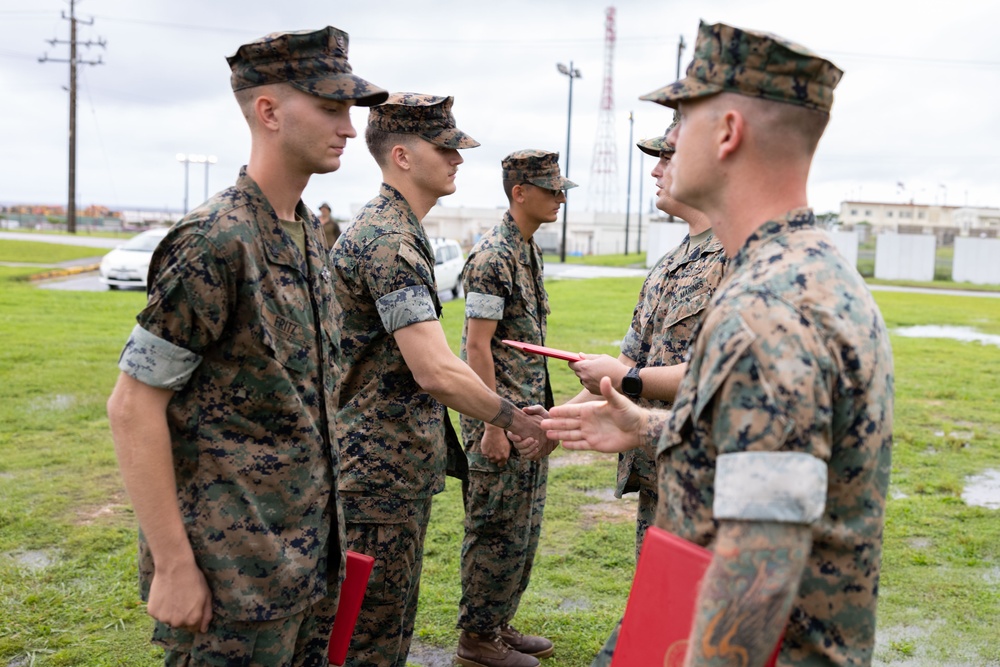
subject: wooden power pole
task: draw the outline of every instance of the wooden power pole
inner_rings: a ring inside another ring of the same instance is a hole
[[[77,42],[77,23],[81,21],[75,17],[75,0],[69,0],[70,10],[68,17],[64,11],[62,17],[70,21],[70,37],[68,41],[55,39],[47,40],[51,45],[66,44],[70,45],[70,55],[68,59],[59,59],[49,58],[47,53],[39,58],[39,62],[68,62],[70,66],[70,75],[69,96],[70,100],[69,117],[69,155],[68,178],[67,231],[72,234],[76,234],[76,109],[77,87],[77,65],[98,65],[103,63],[99,55],[96,61],[87,61],[78,59],[77,52],[77,46],[89,47],[94,46],[105,47],[106,43],[101,37],[96,41]],[[90,19],[85,25],[92,25],[94,19]]]

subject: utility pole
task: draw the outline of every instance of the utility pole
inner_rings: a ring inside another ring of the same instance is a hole
[[[641,254],[641,241],[642,219],[643,197],[643,161],[644,153],[639,150],[639,173],[640,177],[639,188],[639,193],[638,197],[639,205],[637,210],[638,214],[637,235],[637,246],[636,250],[637,254]]]
[[[629,224],[631,195],[632,173],[632,151],[634,115],[630,110],[628,117],[629,123],[629,143],[628,141],[629,152],[627,186],[627,191],[625,221],[625,249],[624,253],[627,257],[629,249]]]
[[[676,75],[676,79],[679,80],[680,78],[680,68],[684,50],[686,46],[683,35],[681,35],[679,39],[678,50]]]
[[[47,53],[39,58],[39,62],[68,62],[70,66],[70,81],[69,94],[70,98],[69,121],[69,147],[67,231],[72,234],[76,234],[76,108],[77,86],[77,65],[98,65],[103,63],[100,57],[95,61],[89,61],[79,60],[77,56],[77,46],[84,46],[88,47],[95,46],[106,47],[106,43],[101,37],[96,41],[77,42],[77,23],[81,21],[75,17],[75,0],[69,0],[70,8],[69,17],[62,11],[62,18],[70,21],[70,37],[69,41],[55,39],[48,40],[50,45],[65,44],[70,45],[70,55],[68,60],[49,58]],[[93,25],[93,18],[88,22],[82,22],[86,25]]]

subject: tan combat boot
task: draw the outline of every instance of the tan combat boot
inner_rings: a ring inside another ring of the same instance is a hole
[[[546,658],[551,656],[555,650],[552,642],[546,638],[540,636],[528,635],[523,634],[508,624],[500,627],[499,634],[502,640],[514,650],[526,655],[532,656],[536,658]]]
[[[539,661],[535,658],[511,649],[501,638],[497,633],[481,634],[462,631],[459,638],[456,659],[457,664],[467,667],[538,667]]]

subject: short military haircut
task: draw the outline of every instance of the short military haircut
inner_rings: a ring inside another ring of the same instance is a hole
[[[801,156],[812,156],[815,151],[829,121],[829,113],[822,111],[796,105],[745,96],[732,93],[723,93],[733,105],[757,119],[758,135],[761,142],[766,143],[767,152],[778,155]]]
[[[234,91],[234,95],[244,117],[252,128],[255,124],[255,117],[253,106],[256,98],[262,95],[269,95],[281,100],[288,96],[291,86],[284,83],[277,83],[245,88]]]
[[[503,179],[503,186],[504,192],[507,198],[509,203],[513,203],[513,188],[517,185],[522,184],[518,181],[507,179]]]
[[[388,165],[392,148],[397,145],[408,146],[417,136],[406,133],[390,132],[375,128],[369,125],[365,133],[365,139],[368,150],[380,167],[384,167]]]

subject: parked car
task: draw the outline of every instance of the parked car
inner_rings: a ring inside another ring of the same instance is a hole
[[[460,277],[465,261],[460,245],[456,240],[443,238],[431,238],[431,242],[435,257],[435,265],[434,269],[437,291],[442,292],[450,291],[453,297],[457,298],[461,291]]]
[[[101,261],[98,278],[112,290],[128,287],[146,287],[148,271],[153,252],[167,233],[169,228],[156,228],[138,234],[105,255]]]

